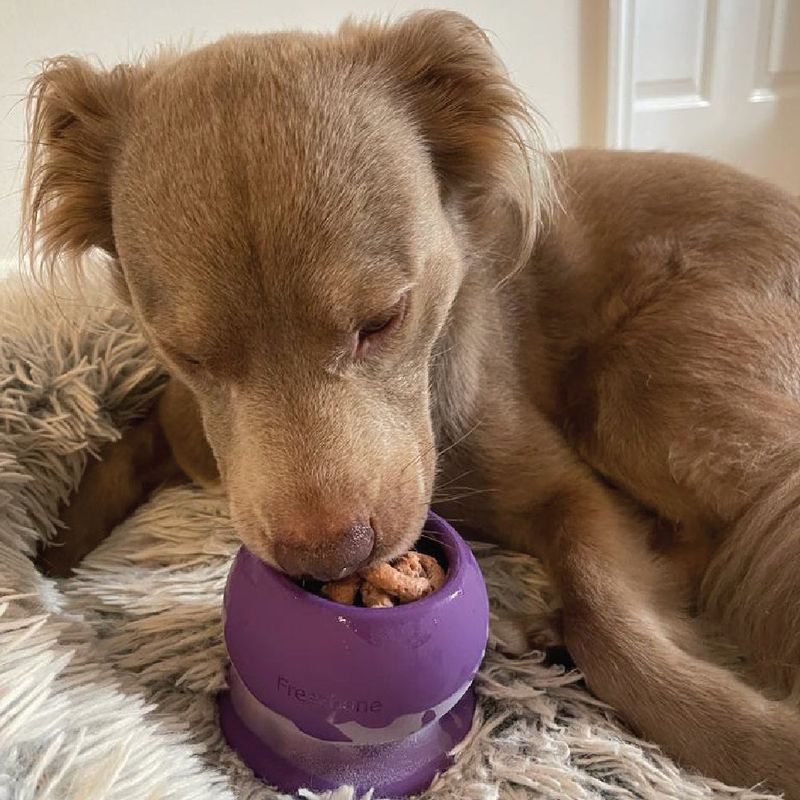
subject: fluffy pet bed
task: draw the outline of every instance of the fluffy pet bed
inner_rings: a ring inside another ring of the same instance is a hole
[[[189,487],[166,490],[117,529],[74,578],[55,583],[40,576],[30,560],[37,542],[53,533],[58,502],[76,486],[88,458],[150,406],[164,379],[127,315],[98,288],[79,303],[5,284],[0,295],[0,798],[102,800],[274,798],[279,795],[257,781],[224,744],[216,721],[214,695],[224,684],[220,605],[227,570],[237,547],[223,498]],[[541,614],[547,611],[547,583],[534,559],[476,545],[493,602],[493,635],[478,682],[479,714],[452,770],[440,777],[424,797],[448,800],[634,798],[689,800],[715,797],[754,800],[768,795],[728,788],[682,771],[655,748],[634,738],[584,688],[578,674],[544,664],[540,652],[509,655],[513,615],[518,608]],[[331,800],[352,800],[347,787],[326,796]]]

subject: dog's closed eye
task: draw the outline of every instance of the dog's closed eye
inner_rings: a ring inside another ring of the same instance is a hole
[[[399,327],[405,317],[408,305],[408,292],[405,292],[392,308],[381,314],[366,320],[359,327],[357,333],[357,342],[355,350],[356,357],[362,357],[374,347],[392,331]]]
[[[186,353],[182,353],[174,352],[174,357],[182,363],[188,366],[193,367],[199,367],[203,364],[202,360],[198,357]]]

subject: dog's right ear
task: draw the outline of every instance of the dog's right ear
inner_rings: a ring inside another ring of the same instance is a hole
[[[48,61],[33,82],[28,97],[28,155],[23,192],[23,223],[21,243],[24,256],[35,272],[51,278],[64,257],[78,263],[81,257],[95,247],[114,257],[115,253],[110,205],[110,178],[121,142],[123,125],[132,101],[134,87],[142,68],[122,66],[103,72],[80,59],[66,56]]]

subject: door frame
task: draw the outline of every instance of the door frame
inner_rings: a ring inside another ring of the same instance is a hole
[[[605,143],[606,147],[617,149],[628,149],[630,146],[633,99],[633,45],[635,13],[635,0],[609,0],[608,9],[607,55],[607,94]]]

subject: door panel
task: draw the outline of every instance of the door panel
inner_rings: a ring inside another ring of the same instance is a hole
[[[693,152],[714,157],[774,181],[795,194],[800,194],[800,0],[621,0],[612,3],[610,44],[612,105],[607,138],[612,146]]]

